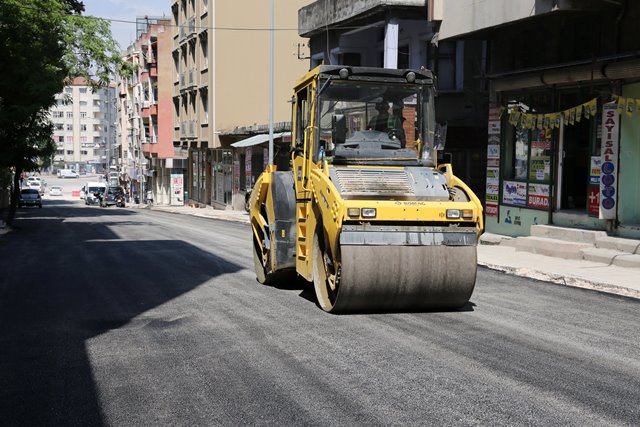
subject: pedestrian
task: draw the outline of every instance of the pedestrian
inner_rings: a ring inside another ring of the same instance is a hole
[[[151,190],[148,190],[147,193],[146,198],[147,196],[147,202],[149,205],[153,205],[153,194]]]

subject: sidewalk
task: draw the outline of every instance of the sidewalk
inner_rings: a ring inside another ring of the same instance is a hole
[[[517,251],[515,247],[504,244],[495,244],[501,241],[500,236],[488,235],[478,244],[478,265],[505,273],[544,281],[562,285],[583,288],[640,299],[640,268],[630,268],[622,267],[605,262],[597,262],[585,260],[567,259],[526,252]],[[245,211],[223,210],[218,210],[208,206],[202,208],[185,206],[153,206],[148,208],[153,210],[240,222],[249,223],[249,216]]]

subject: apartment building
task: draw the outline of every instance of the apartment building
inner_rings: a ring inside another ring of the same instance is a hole
[[[436,119],[438,123],[447,125],[447,140],[445,149],[440,153],[442,161],[453,164],[454,173],[461,178],[482,198],[485,190],[485,172],[483,167],[477,167],[486,163],[486,116],[488,89],[481,78],[485,72],[485,42],[475,40],[438,40],[438,33],[441,20],[434,18],[434,2],[430,0],[364,0],[360,1],[342,0],[317,0],[306,5],[299,10],[299,34],[309,39],[310,53],[310,67],[323,64],[397,68],[427,68],[433,71],[436,77]]]
[[[276,1],[272,10],[268,1],[242,0],[173,0],[172,5],[173,41],[173,139],[175,147],[183,147],[189,149],[188,199],[221,208],[232,206],[242,209],[245,189],[249,186],[252,175],[261,171],[268,159],[264,138],[253,140],[261,142],[234,151],[231,144],[265,132],[269,121],[270,53],[270,13],[275,15],[274,81],[273,92],[274,103],[273,118],[279,135],[288,128],[291,113],[289,101],[294,83],[308,68],[308,60],[303,59],[306,41],[297,35],[297,10],[306,2],[301,0]]]
[[[53,161],[54,168],[72,168],[79,172],[94,173],[102,172],[111,159],[110,150],[115,141],[116,129],[114,125],[116,114],[115,87],[111,86],[94,90],[84,78],[75,78],[65,85],[63,92],[55,96],[56,104],[50,109],[51,119],[54,127],[53,138],[57,148]]]
[[[172,182],[184,180],[184,169],[186,165],[186,151],[173,145],[173,111],[172,92],[173,88],[171,52],[173,45],[170,18],[145,17],[136,19],[137,36],[135,42],[128,48],[124,59],[133,65],[134,73],[130,76],[120,76],[118,87],[119,101],[120,175],[121,182],[132,194],[136,193],[144,197],[147,191],[152,191],[155,203],[166,204],[182,204],[184,200],[182,194],[183,189],[172,188]]]
[[[490,106],[487,118],[488,131],[487,142],[485,219],[486,231],[513,236],[527,236],[533,224],[551,224],[568,227],[604,230],[617,236],[637,238],[640,234],[640,123],[640,42],[636,29],[640,13],[640,4],[630,1],[570,0],[488,0],[481,2],[466,0],[438,0],[435,11],[442,23],[439,32],[440,40],[483,40],[487,42],[489,63],[486,78],[490,83]]]

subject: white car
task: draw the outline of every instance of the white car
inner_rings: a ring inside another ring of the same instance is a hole
[[[34,189],[38,191],[41,196],[44,195],[44,187],[39,181],[31,180],[32,181],[27,181],[26,188],[30,189]]]
[[[51,186],[51,187],[49,190],[49,195],[52,196],[62,196],[62,187],[58,186]]]

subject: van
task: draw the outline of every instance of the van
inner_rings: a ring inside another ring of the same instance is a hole
[[[71,169],[60,169],[57,176],[60,178],[78,178],[79,174],[73,170]]]
[[[99,202],[95,198],[95,193],[98,192],[104,195],[107,185],[103,182],[87,182],[85,185],[85,205],[93,204],[97,204]]]

